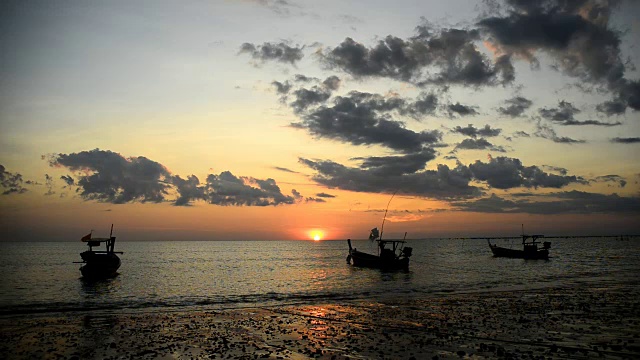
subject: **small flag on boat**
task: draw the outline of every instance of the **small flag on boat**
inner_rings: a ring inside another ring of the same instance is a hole
[[[81,241],[86,241],[91,240],[91,237],[92,233],[90,231],[90,233],[86,235],[81,238]]]

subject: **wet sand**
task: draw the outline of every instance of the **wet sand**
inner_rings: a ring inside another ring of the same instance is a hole
[[[640,290],[635,286],[600,288],[586,287],[578,288],[438,295],[409,300],[395,299],[376,301],[338,301],[333,303],[294,305],[223,310],[161,310],[133,313],[125,311],[12,316],[0,318],[0,359],[87,359],[188,359],[192,358],[267,359],[421,359],[446,358],[640,358]]]

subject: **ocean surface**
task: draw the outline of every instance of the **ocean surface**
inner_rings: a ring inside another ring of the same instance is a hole
[[[354,299],[383,299],[387,297],[422,297],[455,292],[496,291],[586,285],[596,287],[614,287],[621,284],[638,284],[640,276],[640,238],[623,239],[607,238],[582,238],[578,239],[552,239],[551,257],[549,261],[493,258],[485,240],[462,240],[440,239],[408,240],[407,246],[414,247],[409,272],[384,272],[373,269],[354,268],[346,263],[348,248],[347,241],[209,241],[137,242],[117,239],[116,251],[124,251],[118,277],[101,281],[87,281],[81,278],[78,261],[86,246],[79,242],[64,242],[0,243],[0,316],[72,311],[169,311],[195,307],[209,309],[232,308]],[[360,250],[375,253],[374,245],[365,240],[352,242]],[[517,249],[519,240],[497,240],[498,245],[507,246],[513,242]]]

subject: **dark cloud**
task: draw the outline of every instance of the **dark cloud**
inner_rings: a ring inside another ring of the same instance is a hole
[[[613,6],[618,1],[581,0],[583,1],[548,0],[546,1],[507,1],[511,7],[505,15],[496,15],[480,20],[478,24],[486,34],[498,54],[515,55],[529,60],[534,66],[538,64],[536,52],[541,51],[549,55],[555,60],[557,68],[570,76],[607,88],[616,96],[618,101],[636,110],[640,110],[640,83],[624,79],[625,65],[621,58],[620,43],[621,32],[609,28],[609,17]]]
[[[580,183],[585,185],[586,181],[580,177],[550,174],[545,172],[537,166],[524,166],[519,159],[504,157],[490,158],[489,163],[484,163],[478,160],[468,166],[475,179],[486,182],[490,187],[501,189],[508,189],[518,187],[525,187],[529,188],[534,187],[560,188],[573,183]]]
[[[454,117],[455,113],[456,114],[460,116],[470,116],[477,115],[478,113],[473,106],[469,106],[463,105],[458,102],[455,104],[451,104],[447,105],[447,111],[449,115],[449,117]]]
[[[506,107],[499,107],[498,112],[503,115],[509,116],[513,118],[522,116],[523,113],[532,105],[532,101],[520,96],[517,96],[512,98],[505,101]]]
[[[596,106],[596,110],[609,116],[617,115],[621,115],[625,113],[626,109],[626,104],[618,100],[612,101],[607,101]]]
[[[616,143],[631,144],[636,143],[640,143],[640,137],[629,137],[625,138],[617,137],[611,139],[611,142]]]
[[[321,103],[323,103],[330,98],[331,94],[326,89],[315,86],[311,89],[301,88],[292,92],[296,99],[290,104],[294,111],[299,112],[306,110],[309,106]]]
[[[618,186],[622,188],[626,186],[627,182],[624,178],[618,175],[612,175],[614,174],[610,175],[599,176],[593,179],[593,181],[598,182],[603,182],[608,183],[610,182],[618,184]]]
[[[615,194],[609,195],[576,191],[568,191],[536,195],[532,195],[543,199],[543,201],[523,197],[515,201],[505,199],[493,194],[490,197],[476,200],[459,201],[452,203],[456,210],[464,211],[490,213],[519,213],[542,214],[566,214],[619,213],[640,213],[640,197],[635,196],[629,197],[622,197]]]
[[[296,47],[292,47],[283,42],[279,43],[270,43],[266,42],[261,45],[256,45],[249,43],[242,44],[239,53],[247,53],[254,59],[262,62],[269,61],[275,61],[294,65],[298,61],[302,59],[304,55],[301,48]]]
[[[560,101],[557,108],[544,108],[539,110],[540,115],[544,118],[552,121],[561,125],[585,125],[608,126],[614,126],[621,125],[621,122],[610,123],[606,123],[595,120],[591,120],[581,121],[575,120],[574,115],[580,112],[580,110],[574,107],[571,103],[564,101]]]
[[[429,32],[419,27],[419,35],[406,40],[390,35],[371,48],[355,41],[351,38],[346,38],[340,45],[321,54],[323,62],[330,67],[340,69],[356,77],[385,77],[413,83],[419,86],[434,84],[442,85],[455,84],[472,87],[510,83],[514,78],[514,69],[508,56],[501,56],[493,63],[479,51],[475,44],[480,38],[476,30],[445,29],[437,33]]]
[[[352,160],[361,160],[361,169],[366,169],[372,173],[380,176],[391,175],[398,175],[414,173],[424,169],[427,162],[435,159],[436,155],[435,150],[430,148],[426,148],[421,151],[422,152],[398,156],[371,157],[361,158],[353,158]]]
[[[277,81],[273,81],[272,84],[273,85],[275,86],[277,93],[282,94],[284,94],[283,95],[288,93],[292,86],[288,81],[286,81],[283,83]]]
[[[228,206],[268,206],[284,204],[293,204],[296,200],[294,196],[283,195],[276,183],[273,179],[262,180],[249,177],[237,177],[228,171],[223,171],[219,175],[209,174],[206,180],[204,198],[208,203],[217,205]]]
[[[71,186],[75,184],[75,181],[73,177],[69,175],[63,175],[59,178],[62,180],[66,183],[67,186]]]
[[[341,82],[340,78],[334,75],[335,76],[330,76],[325,79],[322,83],[324,87],[332,91],[338,90],[340,86]]]
[[[392,98],[388,99],[374,94],[352,92],[347,96],[340,96],[333,99],[333,105],[329,106],[323,105],[301,115],[301,121],[291,125],[294,127],[304,129],[315,136],[337,140],[355,145],[369,145],[378,144],[396,150],[406,152],[420,152],[424,146],[428,146],[441,140],[442,135],[438,130],[417,132],[405,128],[404,122],[393,120],[386,114],[391,111],[403,109],[405,103],[402,99]]]
[[[524,131],[517,131],[514,133],[514,137],[530,137],[530,134]]]
[[[205,182],[201,183],[197,176],[191,175],[184,179],[178,175],[173,175],[161,164],[143,157],[132,157],[126,158],[116,152],[95,149],[78,153],[50,155],[49,165],[65,167],[76,172],[77,182],[69,175],[61,177],[69,185],[76,184],[82,198],[86,200],[93,200],[118,204],[132,202],[155,202],[172,201],[177,206],[187,206],[198,200],[202,200],[212,204],[230,206],[264,206],[294,203],[294,197],[282,194],[274,179],[263,180],[250,177],[238,177],[227,171],[223,171],[219,175],[209,174]],[[175,200],[167,199],[172,192],[178,193]]]
[[[557,135],[555,131],[551,126],[538,122],[536,125],[536,132],[533,134],[537,137],[547,139],[557,143],[573,144],[582,143],[586,142],[583,140],[578,140],[567,137],[561,137]]]
[[[96,149],[89,151],[83,151],[78,153],[53,155],[49,160],[50,166],[62,166],[74,171],[92,173],[87,175],[78,175],[79,179],[77,183],[81,191],[80,195],[86,200],[94,200],[119,204],[133,201],[148,202],[162,202],[170,186],[165,181],[170,175],[168,171],[163,165],[143,157],[136,157],[126,158],[115,152]]]
[[[325,199],[319,198],[307,197],[306,199],[305,197],[305,202],[310,202],[325,203],[326,201]]]
[[[24,181],[21,174],[8,172],[3,165],[0,165],[0,186],[4,189],[2,195],[16,194],[20,194],[24,193],[28,191],[23,185]]]
[[[588,184],[582,177],[551,174],[536,166],[524,166],[519,159],[504,157],[491,158],[488,162],[477,161],[467,166],[460,163],[452,169],[442,164],[437,165],[437,170],[424,170],[424,161],[430,157],[426,155],[418,161],[413,154],[402,157],[355,158],[361,161],[360,167],[348,167],[329,160],[322,161],[299,158],[301,163],[316,171],[311,180],[328,187],[360,192],[391,193],[397,191],[401,194],[449,200],[477,197],[483,194],[483,189],[469,184],[473,181],[483,182],[493,188],[503,189],[522,188],[560,188],[572,184]]]
[[[334,198],[337,196],[326,193],[317,193],[316,195],[317,197],[326,198]]]
[[[298,173],[298,172],[291,170],[287,168],[281,167],[273,167],[274,169],[285,172],[294,173]]]
[[[478,136],[485,137],[493,137],[497,136],[501,133],[501,129],[491,128],[491,126],[487,124],[482,128],[475,128],[471,123],[466,127],[456,126],[452,131],[453,133],[457,133],[474,138],[475,140]]]
[[[502,146],[496,146],[492,144],[484,138],[480,138],[478,139],[465,139],[461,141],[458,145],[456,145],[455,149],[480,150],[489,150],[499,152],[507,152]]]
[[[553,108],[549,109],[545,108],[539,110],[540,115],[544,118],[557,122],[563,123],[567,121],[574,120],[574,114],[578,113],[581,111],[574,107],[571,103],[564,101],[560,101],[557,108]]]
[[[302,194],[295,189],[292,189],[292,193],[293,197],[297,200],[299,200],[303,198]]]
[[[313,77],[309,77],[302,74],[295,74],[294,77],[294,81],[299,82],[307,83],[310,82],[317,82],[320,80],[317,78]]]
[[[481,189],[469,184],[471,176],[467,168],[462,165],[452,169],[445,165],[438,165],[437,170],[428,170],[407,174],[385,174],[380,172],[379,168],[347,167],[329,160],[323,161],[316,161],[300,158],[301,163],[316,171],[312,179],[318,183],[329,187],[358,192],[391,193],[398,191],[398,194],[420,196],[439,199],[464,198],[477,196],[481,194]]]
[[[402,111],[402,113],[410,115],[414,117],[418,117],[424,115],[433,115],[437,108],[438,103],[438,99],[436,95],[432,93],[421,93],[416,101],[407,104]]]
[[[201,186],[199,179],[195,175],[191,175],[184,179],[177,175],[170,178],[172,184],[175,186],[178,193],[178,197],[173,204],[176,206],[190,206],[193,201],[205,199],[205,187]]]

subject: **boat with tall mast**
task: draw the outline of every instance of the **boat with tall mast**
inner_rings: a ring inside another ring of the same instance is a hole
[[[386,216],[390,203],[395,195],[395,191],[387,205],[380,232],[376,227],[370,231],[369,240],[377,242],[377,254],[371,254],[360,251],[352,247],[351,239],[348,239],[349,253],[347,257],[347,263],[353,262],[353,266],[360,267],[376,268],[386,270],[408,270],[409,260],[412,254],[412,247],[404,247],[407,232],[402,240],[383,240],[382,238]]]

